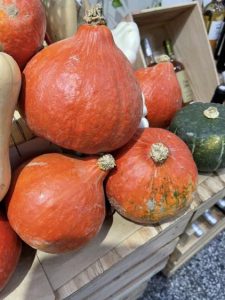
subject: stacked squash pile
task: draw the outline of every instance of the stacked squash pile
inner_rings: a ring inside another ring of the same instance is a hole
[[[176,111],[181,110],[181,93],[172,65],[168,62],[159,64],[147,70],[138,70],[135,74],[129,62],[115,44],[111,32],[106,26],[100,6],[90,9],[86,16],[86,24],[81,25],[73,37],[60,41],[40,50],[44,38],[46,23],[44,11],[39,0],[27,1],[4,1],[0,9],[0,41],[1,49],[7,53],[0,52],[0,101],[2,114],[8,115],[1,122],[1,128],[4,128],[4,138],[0,151],[5,158],[2,162],[0,178],[0,199],[4,199],[0,220],[0,290],[4,287],[15,268],[19,258],[21,249],[20,238],[32,247],[50,253],[61,253],[78,249],[84,245],[99,232],[105,217],[105,194],[113,208],[126,218],[141,224],[155,224],[177,216],[182,213],[189,207],[197,182],[197,168],[187,145],[173,133],[163,128],[155,128],[168,126]],[[23,163],[13,174],[11,182],[8,153],[11,120],[18,97],[19,107],[32,131],[38,136],[42,137],[70,151],[71,155],[56,153],[44,154]],[[142,89],[145,95],[151,128],[138,129],[143,112]],[[20,31],[20,39],[13,37],[16,31]],[[82,157],[74,155],[78,152],[82,153]],[[177,128],[178,120],[172,129]],[[8,220],[4,215],[5,210]]]

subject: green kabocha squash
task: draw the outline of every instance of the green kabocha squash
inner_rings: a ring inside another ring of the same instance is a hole
[[[225,106],[220,104],[204,103],[196,102],[198,103],[191,104],[185,107],[176,114],[171,123],[169,129],[183,140],[188,146],[192,152],[195,161],[199,171],[206,172],[211,172],[221,168],[225,167]]]

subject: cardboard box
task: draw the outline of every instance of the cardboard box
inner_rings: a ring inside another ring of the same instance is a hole
[[[186,4],[173,6],[165,8],[165,7],[144,10],[139,13],[133,15],[133,19],[137,24],[140,31],[141,37],[147,37],[151,40],[152,47],[156,55],[165,53],[163,46],[163,40],[167,39],[171,39],[177,60],[183,63],[186,69],[194,95],[194,101],[210,102],[216,87],[219,83],[219,80],[212,52],[209,44],[201,10],[198,1]],[[146,66],[142,50],[140,48],[138,59],[135,68]]]

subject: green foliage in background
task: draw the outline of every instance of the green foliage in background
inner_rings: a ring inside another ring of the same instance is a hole
[[[121,1],[119,0],[113,0],[112,2],[112,6],[115,8],[121,7],[122,5]]]

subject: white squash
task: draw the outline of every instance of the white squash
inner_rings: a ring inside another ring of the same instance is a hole
[[[21,73],[19,68],[17,64],[13,58],[7,54],[0,52],[0,201],[2,200],[8,190],[10,184],[11,176],[11,169],[9,157],[9,144],[11,129],[13,115],[16,105],[20,90],[21,84]]]
[[[45,9],[47,21],[47,35],[50,41],[51,42],[55,42],[67,38],[71,36],[76,32],[77,28],[77,4],[75,0],[42,0]]]
[[[112,31],[113,37],[115,42],[117,46],[124,54],[127,57],[131,64],[134,64],[136,60],[139,47],[140,47],[140,35],[138,27],[136,23],[129,21],[131,22],[121,21]]]

